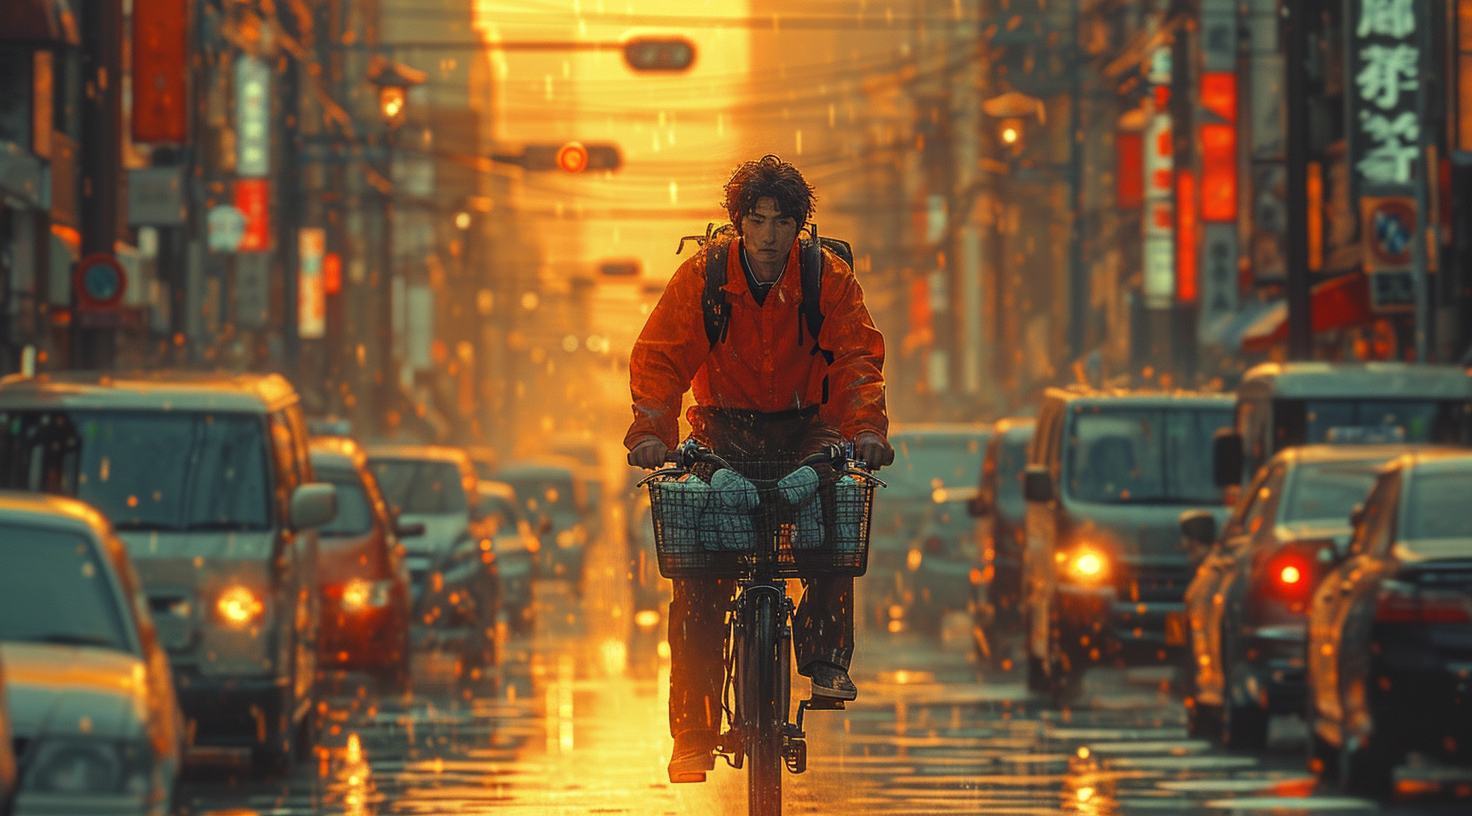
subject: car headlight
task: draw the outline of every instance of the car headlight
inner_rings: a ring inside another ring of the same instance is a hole
[[[1099,547],[1087,544],[1083,544],[1056,554],[1061,578],[1071,583],[1090,585],[1098,585],[1106,583],[1111,575],[1111,563],[1109,555]]]
[[[231,627],[244,628],[258,622],[264,611],[264,605],[258,596],[250,589],[243,586],[237,585],[228,588],[218,595],[215,605],[215,610],[220,620]]]
[[[146,796],[153,787],[151,754],[145,745],[102,740],[68,738],[64,739],[45,739],[35,752],[35,758],[26,776],[25,788],[35,792],[72,795],[122,794]]]
[[[346,612],[358,612],[368,609],[380,609],[389,605],[393,582],[390,580],[369,581],[361,579],[353,579],[342,587],[341,603],[342,609]]]

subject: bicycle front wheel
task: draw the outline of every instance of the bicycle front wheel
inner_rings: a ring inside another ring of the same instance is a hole
[[[786,669],[785,655],[780,654],[780,600],[772,594],[760,593],[750,600],[745,636],[746,642],[742,707],[745,750],[748,760],[748,790],[749,816],[780,816],[783,762],[782,751],[782,728],[787,712],[780,710],[781,693],[779,671]]]

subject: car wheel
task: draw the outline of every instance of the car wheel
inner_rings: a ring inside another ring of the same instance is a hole
[[[1321,782],[1335,782],[1339,779],[1340,761],[1337,749],[1321,736],[1314,728],[1310,717],[1309,727],[1308,750],[1308,769],[1316,774]]]
[[[1259,751],[1266,747],[1268,738],[1269,712],[1256,705],[1241,706],[1229,701],[1221,710],[1221,742],[1227,749],[1241,751]]]
[[[1398,753],[1384,743],[1387,741],[1373,737],[1368,745],[1351,747],[1351,742],[1347,739],[1339,751],[1339,780],[1341,788],[1346,793],[1380,799],[1389,798],[1394,789],[1394,771],[1399,759]]]
[[[1187,706],[1187,720],[1186,725],[1188,737],[1216,742],[1222,738],[1222,710],[1220,706],[1202,703],[1196,700],[1191,700]]]
[[[306,761],[313,758],[320,733],[320,721],[318,711],[315,706],[308,710],[294,730],[292,745],[292,757],[298,761]]]
[[[283,775],[289,770],[293,751],[292,738],[292,728],[289,717],[292,706],[292,696],[286,693],[281,701],[276,722],[267,727],[265,739],[251,748],[251,771],[253,776],[259,779],[268,779]]]

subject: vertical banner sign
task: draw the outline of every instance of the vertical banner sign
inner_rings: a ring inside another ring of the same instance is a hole
[[[1472,0],[1456,0],[1456,43],[1454,118],[1456,125],[1455,151],[1472,155]]]
[[[1424,360],[1428,311],[1426,269],[1425,222],[1427,187],[1424,79],[1428,78],[1430,22],[1429,3],[1406,0],[1351,0],[1347,8],[1347,63],[1350,92],[1347,108],[1352,188],[1361,198],[1361,233],[1373,307],[1381,311],[1415,310],[1417,359]]]
[[[325,231],[320,228],[301,228],[298,234],[298,336],[304,339],[322,339],[325,335],[326,309],[325,297],[324,262],[326,251]]]
[[[1171,119],[1166,106],[1171,78],[1170,46],[1161,46],[1154,51],[1148,78],[1156,92],[1155,110],[1145,130],[1144,149],[1145,215],[1143,221],[1143,287],[1146,306],[1159,309],[1170,308],[1174,303],[1176,270],[1175,265],[1173,187],[1173,139]]]
[[[237,252],[262,252],[269,251],[271,246],[269,211],[269,182],[264,179],[238,179],[235,183],[235,207],[245,219],[237,248]]]
[[[235,69],[237,166],[236,171],[239,177],[266,177],[270,171],[270,92],[271,69],[264,61],[243,54],[236,60]]]
[[[134,142],[183,144],[187,137],[187,28],[189,21],[188,0],[149,0],[133,4],[131,135]]]
[[[1239,105],[1237,68],[1238,52],[1238,0],[1201,0],[1201,39],[1203,66],[1197,116],[1200,165],[1201,225],[1198,335],[1203,339],[1210,334],[1213,326],[1231,318],[1238,308],[1239,141],[1238,137]]]

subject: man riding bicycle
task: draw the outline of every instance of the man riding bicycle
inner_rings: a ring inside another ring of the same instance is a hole
[[[884,343],[864,304],[862,292],[849,265],[825,247],[821,252],[818,337],[807,330],[799,235],[813,213],[814,192],[794,166],[772,155],[741,165],[725,187],[725,207],[736,230],[725,246],[724,323],[714,335],[704,319],[712,304],[706,288],[708,252],[698,252],[675,272],[631,352],[630,364],[634,419],[625,439],[630,465],[658,469],[678,438],[678,415],[684,393],[692,387],[696,404],[688,412],[692,436],[729,460],[798,460],[829,445],[852,439],[856,458],[877,467],[892,463],[895,454],[888,443],[883,374]],[[674,743],[669,769],[671,781],[699,781],[713,766],[721,722],[726,610],[735,586],[730,579],[676,578],[669,618],[671,661],[670,725]],[[825,577],[806,580],[806,592],[794,619],[794,646],[800,673],[811,679],[813,696],[852,701],[858,693],[848,674],[854,643],[852,578]]]

